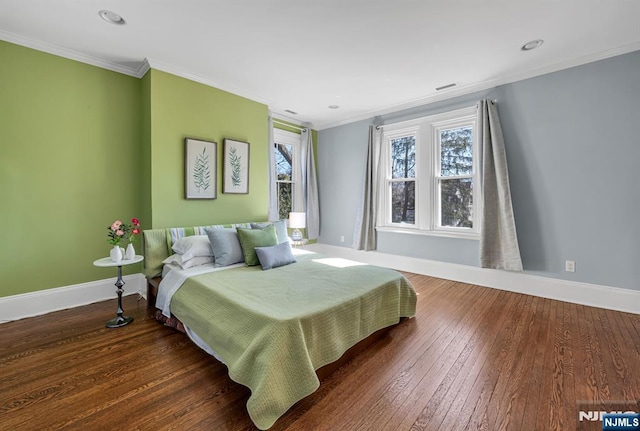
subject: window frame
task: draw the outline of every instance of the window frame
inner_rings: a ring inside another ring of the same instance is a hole
[[[298,211],[302,206],[302,198],[301,163],[300,157],[301,145],[301,135],[293,132],[273,127],[273,131],[274,147],[269,150],[275,151],[275,145],[281,144],[293,146],[294,152],[292,159],[292,179],[288,181],[277,180],[277,170],[276,166],[271,167],[276,170],[276,190],[279,190],[278,183],[291,183],[292,196],[291,199],[292,206],[291,211]],[[278,192],[276,195],[276,207],[279,215],[280,215]],[[274,161],[275,164],[275,156]]]
[[[476,106],[465,108],[383,126],[380,160],[378,215],[380,214],[376,227],[378,231],[404,233],[472,239],[479,239],[480,231],[480,219],[482,200],[482,193],[480,173],[480,146]],[[392,222],[391,180],[397,180],[391,178],[391,140],[414,134],[416,143],[415,190],[415,224]],[[443,179],[456,179],[459,178],[472,178],[472,228],[440,226],[442,205],[439,185]],[[470,125],[472,129],[472,175],[441,176],[441,154],[440,131]]]
[[[380,162],[384,167],[381,171],[383,172],[382,176],[381,187],[382,205],[379,214],[384,214],[384,225],[399,229],[406,229],[415,230],[420,228],[418,224],[420,211],[417,198],[420,192],[419,170],[421,153],[419,149],[419,128],[417,125],[407,124],[406,127],[394,128],[388,132],[383,130],[382,152]],[[403,178],[393,178],[391,164],[391,142],[396,139],[408,136],[414,136],[415,142],[415,176],[413,177],[415,198],[414,196],[415,206],[414,224],[402,222],[392,222],[392,198],[391,185],[395,182],[404,182],[411,179]]]

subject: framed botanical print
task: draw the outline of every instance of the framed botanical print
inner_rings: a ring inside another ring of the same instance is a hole
[[[201,140],[190,138],[185,138],[185,199],[217,199],[217,143],[215,142]]]
[[[223,193],[247,194],[249,191],[249,143],[225,138],[224,143],[223,185]]]

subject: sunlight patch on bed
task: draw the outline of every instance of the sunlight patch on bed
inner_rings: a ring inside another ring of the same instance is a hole
[[[319,259],[315,259],[312,261],[319,263],[339,268],[343,268],[356,266],[360,266],[367,265],[366,263],[357,262],[341,258],[323,258]]]

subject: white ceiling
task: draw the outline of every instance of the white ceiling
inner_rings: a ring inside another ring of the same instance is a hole
[[[276,115],[299,122],[310,122],[317,130],[517,80],[640,49],[640,0],[555,0],[551,1],[493,0],[377,0],[0,0],[0,39],[65,56],[139,77],[148,65],[267,104]],[[97,15],[103,8],[120,14],[127,22],[124,26],[109,25]],[[522,52],[519,47],[532,39],[544,39],[544,44],[534,51]],[[454,82],[459,86],[438,92],[434,88]],[[285,109],[297,112],[298,116],[285,113]],[[335,104],[340,109],[328,109]]]

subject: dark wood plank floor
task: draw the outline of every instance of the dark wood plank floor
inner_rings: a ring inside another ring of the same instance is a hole
[[[300,402],[274,424],[273,430],[551,430],[602,429],[578,421],[578,412],[584,402],[594,402],[605,407],[640,401],[640,316],[560,302],[422,276],[407,274],[419,294],[416,318],[405,321],[325,380],[318,391]],[[245,410],[249,390],[229,380],[225,367],[194,346],[185,335],[157,323],[143,301],[131,296],[124,299],[125,313],[136,318],[130,326],[108,330],[103,324],[115,315],[115,300],[0,325],[0,430],[255,430]]]

